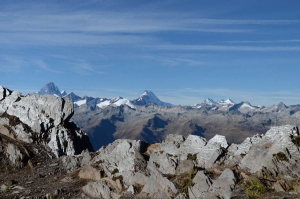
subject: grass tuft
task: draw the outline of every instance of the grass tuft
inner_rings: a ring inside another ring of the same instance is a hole
[[[192,181],[196,174],[197,174],[197,170],[192,169],[188,175],[187,178],[182,181],[181,186],[180,192],[182,193],[186,193],[184,194],[188,195],[188,188],[192,186]]]
[[[291,139],[292,137],[292,141],[296,146],[300,147],[300,136],[292,136]]]
[[[193,160],[194,162],[197,158],[197,152],[196,154],[192,154],[188,153],[187,158],[189,160]]]
[[[249,187],[245,190],[245,195],[251,198],[256,198],[262,194],[267,192],[268,190],[266,186],[261,183],[257,181],[250,181]]]

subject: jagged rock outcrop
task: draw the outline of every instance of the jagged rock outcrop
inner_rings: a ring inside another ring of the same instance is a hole
[[[113,199],[117,199],[121,196],[113,192],[109,185],[104,181],[98,181],[100,182],[95,182],[89,183],[82,188],[84,192],[88,194],[90,196],[94,198]]]
[[[104,169],[105,173],[110,177],[116,174],[121,174],[134,171],[145,168],[147,163],[144,159],[142,154],[146,151],[148,144],[142,141],[124,140],[117,140],[106,147],[102,147],[97,153],[97,154],[91,161],[91,165],[96,165]]]
[[[265,167],[274,177],[279,176],[283,178],[289,178],[300,177],[300,170],[296,169],[300,160],[299,146],[295,145],[293,142],[293,137],[299,137],[297,130],[293,126],[287,125],[280,127],[274,127],[269,130],[266,134],[261,136],[261,139],[250,147],[245,156],[240,162],[239,167],[252,173],[260,172]]]
[[[215,135],[209,140],[196,135],[183,136],[170,134],[162,143],[150,144],[139,140],[119,139],[108,145],[102,147],[96,152],[90,152],[91,146],[87,135],[80,130],[70,119],[73,114],[73,106],[71,102],[54,96],[40,96],[36,94],[24,96],[17,92],[0,87],[0,197],[5,198],[12,196],[31,198],[50,198],[66,196],[73,198],[174,198],[178,199],[219,198],[227,199],[234,198],[250,198],[258,196],[262,198],[293,198],[300,197],[300,184],[298,180],[300,176],[300,139],[298,127],[290,125],[273,127],[264,134],[258,134],[247,138],[239,144],[228,144],[227,139],[221,135]],[[29,188],[28,184],[33,184],[39,191]],[[17,179],[7,179],[10,175]],[[150,119],[149,125],[156,121]],[[30,179],[29,183],[22,179]],[[44,187],[38,187],[42,183]],[[59,184],[63,182],[63,187]]]
[[[154,144],[149,146],[143,142],[128,140],[118,140],[107,146],[100,149],[90,163],[93,166],[97,165],[103,172],[102,179],[108,178],[119,181],[123,187],[123,193],[119,191],[115,194],[121,194],[120,197],[141,198],[218,198],[229,199],[233,197],[244,198],[267,194],[277,197],[282,196],[289,196],[288,190],[293,189],[297,190],[297,185],[294,181],[299,178],[300,169],[297,165],[300,155],[299,149],[300,143],[298,128],[287,124],[286,126],[276,127],[271,128],[265,135],[256,135],[247,139],[240,144],[228,144],[224,136],[216,135],[211,139],[207,140],[198,136],[191,135],[186,138],[180,135],[168,135],[165,140],[161,143]],[[143,165],[137,170],[132,168],[138,164]],[[141,150],[141,142],[145,149],[148,146],[147,150]],[[274,193],[268,193],[268,190],[274,190]],[[275,192],[281,193],[281,195],[275,194]],[[259,189],[259,193],[255,192]],[[105,194],[104,190],[101,191]]]
[[[171,198],[175,196],[178,191],[173,183],[170,181],[165,177],[163,177],[162,173],[161,173],[155,168],[149,168],[151,172],[151,174],[149,178],[147,179],[146,183],[143,188],[141,192],[144,193],[148,194],[147,196],[154,198]]]
[[[78,128],[77,128],[75,124],[68,122],[74,113],[73,103],[71,101],[50,95],[41,96],[37,94],[25,95],[25,96],[16,91],[11,91],[8,89],[0,87],[0,125],[1,133],[15,140],[27,143],[38,142],[50,148],[51,150],[57,157],[63,155],[71,155],[80,154],[82,150],[88,149],[93,150],[87,135]]]
[[[91,158],[90,151],[94,151],[88,136],[75,125],[70,119],[74,113],[73,105],[71,101],[50,95],[40,96],[37,94],[23,95],[16,91],[12,91],[6,88],[0,86],[0,181],[1,185],[0,198],[24,198],[28,199],[43,198],[61,198],[70,193],[70,189],[65,187],[59,183],[61,175],[65,175],[76,166],[78,170],[83,166],[88,164]],[[60,182],[65,183],[71,186],[76,185],[71,190],[78,190],[78,180],[74,180],[70,177],[66,177]],[[41,195],[35,191],[39,189],[43,191]],[[60,162],[59,156],[63,156]]]
[[[189,190],[189,195],[190,199],[205,198],[217,198],[230,199],[231,197],[231,193],[235,185],[236,181],[236,177],[235,177],[233,172],[229,169],[225,169],[219,177],[215,180],[210,179],[209,177],[205,175],[203,171],[198,172],[193,180],[194,186],[192,186]]]

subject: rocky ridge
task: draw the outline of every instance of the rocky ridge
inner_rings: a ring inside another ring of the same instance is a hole
[[[287,125],[273,127],[264,134],[258,134],[248,137],[240,144],[228,143],[226,137],[222,135],[216,135],[209,139],[194,135],[185,136],[176,134],[170,134],[160,143],[151,144],[140,140],[118,139],[94,152],[90,152],[91,146],[87,136],[70,121],[73,111],[71,102],[54,96],[23,95],[0,86],[0,105],[1,109],[0,132],[0,198],[13,198],[32,199],[45,198],[49,199],[58,198],[172,198],[180,199],[201,198],[300,198],[300,170],[298,164],[300,160],[300,138],[297,126]]]
[[[80,97],[72,93],[64,97],[70,99],[74,104],[75,110],[72,120],[92,138],[91,141],[96,150],[112,142],[117,139],[125,139],[142,140],[148,143],[154,143],[163,141],[167,135],[172,134],[182,135],[186,137],[191,134],[201,136],[210,139],[216,134],[224,135],[229,143],[241,143],[247,138],[259,133],[264,133],[273,126],[288,124],[300,126],[300,105],[296,105],[286,106],[283,102],[269,107],[260,107],[254,106],[247,102],[236,103],[229,99],[215,101],[211,99],[205,99],[202,103],[191,106],[171,106],[161,102],[151,91],[145,91],[137,100],[130,100],[120,97],[112,99],[87,97]],[[50,91],[54,90],[49,88]]]
[[[300,160],[300,140],[298,128],[290,125],[271,128],[264,136],[259,134],[246,139],[242,144],[228,144],[224,136],[218,135],[209,140],[191,134],[186,138],[180,135],[169,135],[162,143],[148,144],[144,142],[124,139],[118,140],[97,151],[89,163],[80,171],[79,176],[92,181],[82,188],[85,195],[97,198],[202,198],[222,198],[226,199],[235,198],[296,198],[300,196],[299,182],[300,172],[298,164]],[[93,176],[98,176],[97,180]]]
[[[6,88],[0,86],[0,124],[1,134],[2,134],[16,141],[29,144],[34,143],[39,144],[48,149],[57,157],[64,155],[75,155],[86,149],[93,150],[87,135],[83,132],[73,123],[68,120],[74,115],[74,110],[72,102],[59,97],[56,97],[52,95],[47,95],[41,96],[37,94],[23,95],[16,91],[12,91]]]

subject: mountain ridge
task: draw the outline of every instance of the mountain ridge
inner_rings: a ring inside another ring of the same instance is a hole
[[[298,126],[292,125],[272,126],[266,131],[249,134],[239,143],[230,143],[227,136],[220,135],[222,122],[231,117],[240,124],[243,130],[248,124],[252,129],[256,126],[254,122],[262,118],[255,118],[266,113],[266,119],[275,111],[278,118],[283,122],[286,115],[292,111],[295,121],[299,121],[300,105],[285,107],[283,102],[265,111],[243,113],[238,110],[229,111],[225,112],[210,106],[204,106],[198,109],[177,106],[173,107],[162,107],[151,104],[133,109],[128,106],[108,106],[103,109],[92,109],[88,106],[80,106],[74,109],[70,100],[50,95],[41,96],[37,94],[21,95],[19,92],[0,87],[0,198],[24,198],[28,199],[45,198],[109,198],[113,199],[122,198],[170,198],[177,199],[222,198],[226,199],[235,198],[300,198],[299,185],[300,170],[298,165],[300,161],[299,142],[300,138]],[[101,120],[91,140],[97,139],[101,141],[110,136],[108,143],[102,143],[102,147],[94,153],[88,136],[74,123],[69,120],[74,117],[81,117],[81,122],[91,122],[92,118]],[[204,137],[209,129],[196,122],[197,116],[200,122],[210,117],[218,119],[207,122],[219,131],[210,137]],[[129,131],[124,129],[120,130],[120,124],[130,123],[132,127],[139,124],[142,117],[145,122],[138,127],[142,134],[137,131]],[[146,142],[140,139],[118,139],[120,135],[129,133],[149,140],[153,143]],[[173,126],[170,133],[164,134],[172,126],[172,122],[180,126]],[[239,106],[251,106],[246,102],[241,102]],[[90,110],[94,111],[94,115],[85,115],[80,113],[84,112],[91,114]],[[189,129],[198,133],[185,132]],[[233,129],[224,129],[229,133]],[[270,121],[266,121],[266,125],[270,125]],[[183,131],[177,133],[174,129]],[[181,120],[176,120],[176,116]]]

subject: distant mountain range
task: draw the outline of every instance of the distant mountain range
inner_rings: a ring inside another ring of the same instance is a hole
[[[53,83],[49,83],[38,92],[41,94],[50,94],[71,99],[74,104],[75,112],[72,120],[90,136],[92,143],[96,151],[102,146],[121,138],[143,140],[149,143],[159,142],[165,139],[168,134],[177,134],[187,136],[191,134],[201,136],[209,139],[217,134],[221,135],[225,135],[229,143],[240,143],[247,137],[266,132],[272,126],[289,124],[298,126],[300,123],[300,105],[295,105],[287,106],[282,102],[269,107],[262,107],[254,106],[247,102],[236,103],[230,99],[214,101],[208,98],[201,103],[190,106],[178,106],[168,103],[160,101],[151,91],[146,91],[137,99],[131,100],[121,97],[117,97],[112,99],[88,97],[89,96],[80,97],[73,93],[61,92]]]
[[[160,101],[153,92],[145,90],[143,94],[138,98],[133,100],[127,99],[122,97],[118,97],[111,99],[97,97],[95,98],[86,96],[82,97],[79,96],[72,92],[68,94],[65,90],[61,92],[57,86],[52,82],[51,82],[47,84],[37,93],[41,95],[49,94],[54,95],[60,97],[65,97],[71,99],[72,102],[77,106],[87,105],[91,107],[95,107],[102,108],[108,106],[117,106],[126,105],[132,108],[135,108],[135,106],[143,106],[147,105],[152,104],[159,106],[174,106],[170,103],[168,103]]]
[[[37,93],[41,95],[49,94],[61,97],[69,98],[74,103],[76,107],[84,105],[89,105],[87,106],[94,107],[103,108],[107,106],[117,106],[126,105],[132,108],[135,108],[135,106],[139,106],[154,105],[165,107],[170,107],[177,106],[170,103],[162,102],[153,92],[146,90],[136,99],[131,100],[126,98],[121,97],[117,97],[112,99],[96,97],[97,98],[87,96],[81,97],[72,92],[68,93],[65,91],[60,91],[58,87],[52,82],[46,84],[42,89]],[[237,104],[233,100],[229,99],[220,99],[216,101],[207,97],[203,102],[196,104],[190,106],[193,108],[210,107],[214,107],[217,109],[228,108],[232,107]],[[247,102],[242,102],[243,106],[239,106],[247,109],[254,109],[259,107],[252,106]]]

